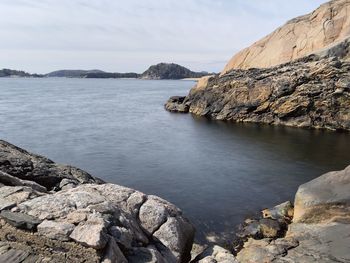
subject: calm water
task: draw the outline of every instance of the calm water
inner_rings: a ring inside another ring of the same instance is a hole
[[[232,232],[235,225],[239,223],[247,216],[262,208],[272,206],[286,200],[292,199],[299,185],[314,178],[327,171],[341,169],[350,163],[350,134],[314,131],[289,128],[236,124],[211,121],[186,115],[167,113],[162,106],[169,96],[186,94],[194,83],[190,81],[167,81],[68,79],[0,79],[0,137],[29,150],[46,156],[58,162],[75,165],[107,181],[138,189],[149,194],[158,195],[174,203],[181,208],[197,227],[199,238],[212,233],[223,236]]]

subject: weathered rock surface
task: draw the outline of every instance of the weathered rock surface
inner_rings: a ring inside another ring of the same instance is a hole
[[[129,262],[187,262],[190,258],[190,253],[194,237],[194,226],[182,215],[182,211],[172,204],[156,196],[149,196],[132,189],[112,184],[102,184],[87,173],[76,168],[59,165],[43,157],[31,154],[6,142],[0,141],[0,207],[1,231],[12,228],[13,234],[7,233],[0,237],[0,242],[4,242],[4,246],[0,246],[0,260],[19,262],[33,260],[44,260],[56,262],[64,262],[63,258],[72,258],[78,250],[83,254],[90,253],[91,258],[78,257],[70,262]],[[37,242],[44,246],[38,248],[30,246],[34,242],[34,246],[40,246]],[[53,191],[47,191],[47,188],[53,188]]]
[[[34,182],[50,190],[54,188],[59,189],[59,185],[63,178],[72,180],[78,184],[85,183],[101,183],[101,180],[93,177],[86,172],[74,167],[57,164],[50,160],[42,156],[36,155],[28,152],[5,141],[0,140],[0,170],[4,173],[23,180]],[[5,180],[4,176],[0,175],[0,183]],[[6,185],[14,185],[7,182]]]
[[[173,111],[190,112],[196,115],[205,116],[213,119],[240,122],[250,122],[312,128],[319,128],[335,130],[350,130],[350,62],[340,61],[337,57],[321,58],[317,56],[309,56],[293,62],[272,68],[265,69],[233,70],[222,76],[212,77],[202,84],[194,87],[186,98],[178,101],[170,100],[166,105],[166,109]]]
[[[233,69],[266,68],[289,62],[296,59],[315,53],[323,52],[332,46],[338,44],[350,36],[350,0],[334,0],[320,6],[317,10],[309,14],[293,19],[267,36],[235,55],[228,63],[222,73],[223,75]]]
[[[345,169],[345,170],[337,172],[331,172],[323,175],[307,183],[300,186],[296,194],[295,201],[295,208],[293,222],[298,223],[323,223],[332,221],[349,222],[350,224],[350,166]]]
[[[165,105],[166,109],[173,112],[191,113],[219,120],[225,120],[237,122],[249,122],[312,128],[318,128],[334,130],[350,130],[350,15],[350,0],[334,0],[323,5],[311,14],[296,18],[252,46],[238,53],[228,64],[223,72],[219,75],[201,79],[185,98],[179,97],[171,97]]]
[[[350,167],[347,167],[344,171],[331,172],[324,175],[299,187],[295,200],[294,215],[293,221],[290,225],[285,237],[276,239],[266,238],[258,240],[251,238],[244,244],[244,248],[238,253],[237,258],[241,263],[266,262],[293,262],[297,263],[304,262],[350,262],[350,239],[349,235],[350,227],[350,201]],[[276,211],[288,211],[287,206],[284,204],[284,208],[280,207]]]

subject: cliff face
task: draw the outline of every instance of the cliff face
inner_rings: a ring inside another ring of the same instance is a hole
[[[235,55],[228,63],[222,73],[223,74],[233,69],[265,68],[288,62],[320,51],[346,39],[350,36],[350,0],[333,0],[321,6],[316,10],[310,14],[293,19],[267,36]]]
[[[206,116],[214,119],[241,122],[260,122],[269,124],[313,128],[319,128],[335,130],[350,130],[350,38],[346,39],[321,50],[314,54],[291,61],[290,60],[330,43],[345,37],[350,33],[349,18],[346,14],[349,10],[350,1],[340,0],[329,2],[311,14],[291,21],[286,26],[279,29],[266,38],[263,45],[256,44],[247,50],[241,51],[248,53],[244,60],[233,59],[234,64],[226,68],[226,72],[218,76],[203,78],[190,92],[186,98],[178,97],[171,97],[165,106],[167,110],[177,112],[190,112],[197,115]],[[302,52],[293,51],[296,56],[290,56],[285,54],[291,54],[288,43],[298,42],[305,38],[305,47]],[[304,32],[306,21],[310,21],[311,32],[316,32],[319,26],[323,29],[323,34],[306,36]],[[287,33],[280,34],[293,24],[294,29]],[[330,22],[334,27],[329,31],[325,30]],[[279,65],[267,68],[249,68],[253,67],[267,67],[275,64]],[[285,60],[290,61],[284,64],[279,64]],[[252,51],[259,47],[259,52]],[[231,69],[237,67],[241,69]]]

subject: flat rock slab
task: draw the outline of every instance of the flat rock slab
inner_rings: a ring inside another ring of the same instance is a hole
[[[2,218],[8,223],[13,226],[17,228],[29,230],[35,230],[37,226],[42,222],[38,219],[32,216],[22,213],[13,212],[5,210],[4,210],[0,212],[0,217]]]

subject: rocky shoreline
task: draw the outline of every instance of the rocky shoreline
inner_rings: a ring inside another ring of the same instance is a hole
[[[287,202],[270,209],[263,210],[260,218],[246,220],[238,234],[239,239],[234,250],[225,249],[217,245],[211,245],[200,247],[194,244],[195,229],[178,208],[172,204],[158,197],[144,194],[135,190],[118,185],[106,183],[77,168],[58,164],[44,157],[30,153],[7,142],[0,140],[0,262],[191,262],[348,262],[350,258],[349,249],[350,239],[347,234],[350,229],[350,166],[342,171],[329,173],[299,187],[294,204]]]
[[[166,110],[173,112],[187,113],[189,112],[195,115],[204,116],[212,119],[239,122],[248,122],[309,128],[336,130],[350,130],[350,63],[336,57],[321,57],[317,55],[310,56],[272,68],[264,69],[233,70],[221,76],[202,78],[186,97],[175,96],[170,98],[165,105]]]

